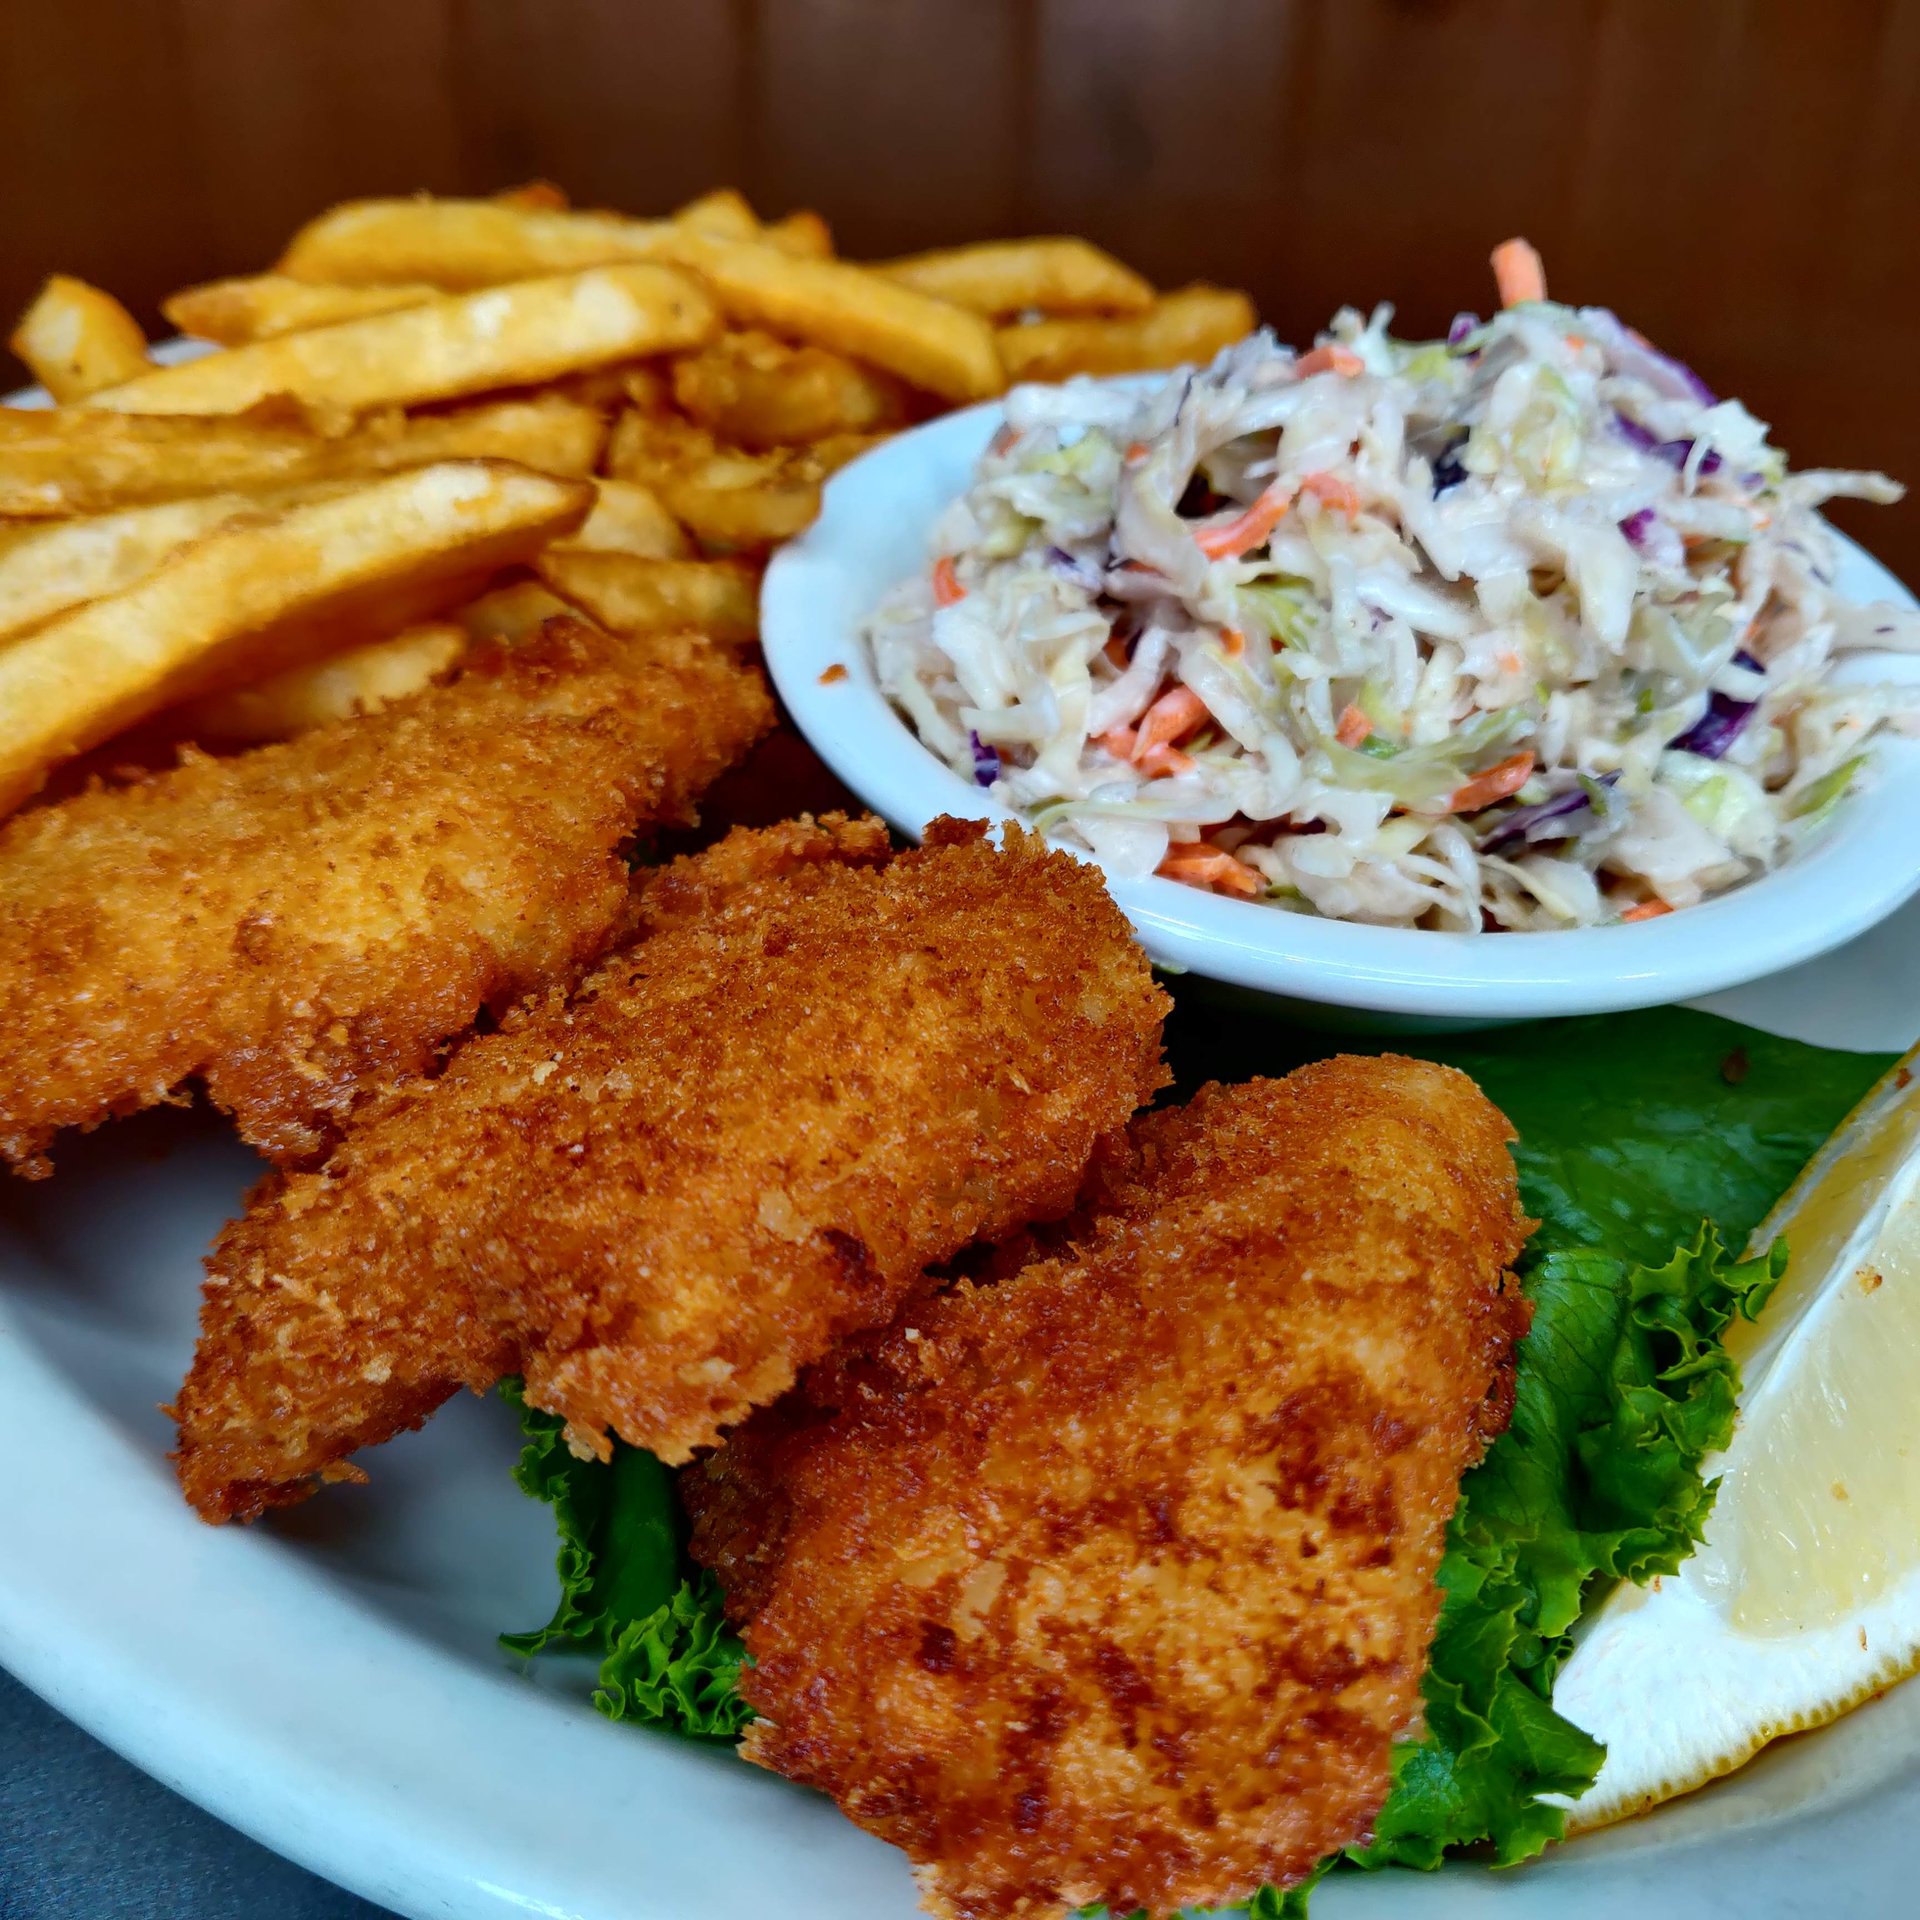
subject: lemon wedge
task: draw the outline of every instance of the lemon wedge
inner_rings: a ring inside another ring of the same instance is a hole
[[[1569,1808],[1573,1832],[1618,1821],[1739,1767],[1772,1739],[1830,1721],[1920,1667],[1920,1047],[1867,1094],[1755,1233],[1750,1252],[1786,1236],[1791,1260],[1783,1282],[1756,1324],[1735,1321],[1726,1338],[1744,1379],[1735,1434],[1724,1454],[1704,1467],[1721,1485],[1702,1545],[1674,1576],[1616,1590],[1592,1617],[1554,1689],[1554,1707],[1607,1745],[1597,1783]]]

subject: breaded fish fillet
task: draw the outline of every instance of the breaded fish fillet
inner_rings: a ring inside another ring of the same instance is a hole
[[[998,852],[969,827],[935,825],[927,847],[880,866],[793,860],[774,828],[777,874],[763,880],[736,839],[641,895],[660,929],[603,965],[576,996],[529,1007],[460,1051],[440,1078],[400,1089],[352,1130],[323,1170],[273,1182],[215,1246],[197,1356],[178,1405],[182,1485],[207,1518],[243,1517],[302,1496],[351,1451],[417,1422],[460,1383],[480,1388],[517,1366],[533,1403],[566,1416],[579,1443],[604,1446],[608,1430],[675,1462],[778,1393],[838,1335],[884,1324],[926,1268],[970,1242],[1070,1208],[1090,1157],[1159,1086],[1163,995],[1096,874],[1013,829]]]
[[[560,621],[523,646],[484,652],[454,681],[382,710],[227,760],[198,758],[127,788],[94,790],[19,816],[0,834],[0,1155],[31,1175],[49,1171],[42,1153],[54,1133],[167,1100],[197,1076],[251,1143],[280,1162],[312,1159],[365,1091],[429,1066],[439,1045],[475,1019],[557,979],[569,984],[611,944],[627,905],[628,869],[621,847],[642,823],[686,820],[699,793],[773,722],[771,699],[759,671],[696,637],[626,641]]]
[[[1147,1116],[1066,1253],[1036,1260],[1011,1278],[912,1301],[888,1332],[849,1344],[682,1477],[697,1557],[717,1573],[753,1658],[739,1685],[759,1714],[742,1741],[745,1757],[832,1794],[856,1822],[909,1852],[931,1911],[963,1920],[1045,1915],[1101,1900],[1116,1914],[1243,1902],[1264,1883],[1288,1886],[1331,1850],[1364,1839],[1389,1787],[1389,1747],[1421,1725],[1421,1680],[1440,1602],[1434,1579],[1460,1479],[1510,1413],[1511,1348],[1527,1312],[1505,1269],[1525,1239],[1503,1118],[1461,1073],[1411,1060],[1341,1058],[1240,1087],[1204,1089],[1188,1107]]]

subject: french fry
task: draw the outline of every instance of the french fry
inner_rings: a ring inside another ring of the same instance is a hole
[[[651,488],[672,515],[706,546],[728,552],[761,551],[805,529],[818,515],[822,471],[806,453],[788,450],[755,454],[722,445],[699,425],[669,416],[654,418],[629,411],[616,426],[607,461],[613,475]]]
[[[468,648],[468,634],[460,624],[443,621],[424,623],[393,636],[285,670],[260,682],[189,702],[176,712],[183,732],[203,747],[234,748],[277,742],[354,715],[371,712],[421,690],[447,674]]]
[[[536,179],[515,187],[501,190],[491,197],[499,204],[530,210],[566,211],[571,203],[566,191],[551,181]]]
[[[1047,315],[1124,314],[1145,312],[1154,305],[1154,289],[1142,276],[1082,238],[1068,236],[981,243],[927,252],[881,264],[876,270],[904,285],[995,319],[1034,309]]]
[[[654,413],[631,407],[615,423],[605,456],[606,469],[612,476],[652,487],[679,467],[718,456],[724,449],[711,431],[701,425],[669,413]]]
[[[672,402],[667,376],[652,362],[625,362],[594,369],[545,385],[542,394],[557,394],[607,414],[630,404],[651,412],[668,411]]]
[[[465,596],[466,585],[521,560],[580,525],[592,505],[592,488],[501,463],[446,461],[261,518],[234,521],[181,549],[130,589],[66,613],[0,650],[0,813],[11,809],[35,791],[53,767],[168,706],[319,658],[380,619],[394,630]]]
[[[708,549],[726,553],[762,552],[804,531],[817,519],[821,502],[820,477],[803,463],[774,455],[726,454],[666,472],[655,484],[670,513]]]
[[[526,578],[499,585],[451,612],[449,617],[461,627],[473,644],[494,639],[515,645],[535,632],[550,618],[577,614],[582,610],[555,595],[536,579]]]
[[[1106,320],[1076,319],[1045,320],[1001,329],[996,338],[1010,381],[1059,381],[1078,374],[1108,375],[1168,368],[1209,360],[1218,350],[1247,335],[1257,323],[1252,303],[1244,293],[1195,284],[1160,297],[1151,311],[1137,317]]]
[[[761,236],[764,243],[791,254],[824,259],[833,259],[835,252],[830,226],[816,211],[801,209],[766,225]]]
[[[109,294],[69,275],[51,275],[17,326],[8,344],[58,404],[81,401],[96,391],[134,379],[150,368],[145,336],[131,314]]]
[[[275,274],[226,279],[184,289],[162,302],[162,312],[181,332],[231,347],[425,304],[441,296],[439,289],[423,283],[384,286],[341,286],[310,283]]]
[[[981,317],[845,262],[787,254],[772,246],[721,242],[676,230],[661,244],[658,255],[700,272],[710,283],[725,314],[735,325],[758,327],[863,360],[948,401],[966,402],[998,394],[1006,384],[990,328]]]
[[[693,279],[671,268],[639,262],[534,280],[258,342],[162,369],[90,397],[91,407],[138,413],[234,414],[281,394],[307,404],[360,412],[530,384],[612,361],[700,345],[718,329],[714,303]]]
[[[623,552],[639,558],[662,559],[689,557],[692,547],[678,522],[649,488],[632,482],[608,478],[597,481],[597,499],[585,523],[565,540],[555,543],[556,550]],[[0,554],[0,582],[7,572],[7,556]]]
[[[611,214],[550,212],[518,208],[494,201],[417,198],[348,201],[323,213],[296,233],[277,266],[278,273],[305,280],[345,284],[387,283],[424,280],[450,291],[472,290],[520,279],[578,271],[619,261],[657,258],[658,246],[679,232],[670,221],[638,221]]]
[[[262,409],[278,417],[194,418],[121,414],[86,409],[34,410],[0,408],[0,516],[47,518],[101,514],[140,504],[241,489],[255,490],[338,477],[384,473],[450,458],[501,458],[569,477],[592,473],[607,437],[608,425],[599,410],[550,394],[536,399],[483,403],[415,416],[375,415],[345,436],[331,438],[285,421],[284,410]]]
[[[563,600],[603,627],[630,634],[692,630],[724,644],[746,642],[758,638],[758,570],[738,560],[643,560],[622,554],[549,551],[533,563],[541,581]]]
[[[991,330],[981,316],[845,262],[788,253],[773,245],[722,240],[672,223],[628,220],[605,214],[530,212],[481,201],[417,199],[351,202],[322,215],[294,236],[278,270],[302,279],[355,283],[426,280],[455,289],[577,270],[617,258],[655,260],[692,268],[706,278],[728,319],[850,354],[953,402],[989,397],[1005,385]]]
[[[608,438],[609,426],[600,409],[559,393],[545,393],[529,399],[479,403],[405,416],[375,416],[361,431],[334,443],[339,470],[370,471],[459,458],[507,459],[561,477],[585,477],[593,472]]]
[[[887,432],[865,434],[845,433],[826,437],[813,443],[804,450],[808,470],[822,481],[851,461],[876,447],[891,437]]]
[[[245,493],[224,493],[136,508],[102,516],[36,524],[25,537],[13,540],[0,555],[0,640],[22,632],[64,611],[129,587],[190,540],[208,532],[253,504]]]
[[[727,333],[699,352],[676,361],[673,373],[674,396],[685,413],[723,438],[750,449],[803,444],[841,433],[866,433],[902,426],[913,412],[907,392],[897,380],[820,347],[792,347],[762,332]]]
[[[763,229],[750,204],[736,188],[721,188],[702,195],[678,209],[671,217],[674,224],[725,239],[753,241],[761,238]]]

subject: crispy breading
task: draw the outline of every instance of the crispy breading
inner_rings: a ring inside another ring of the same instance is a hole
[[[786,828],[756,842],[776,849],[768,878],[738,837],[704,859],[745,883],[708,888],[687,868],[660,885],[660,930],[604,964],[576,996],[527,1007],[457,1053],[442,1077],[400,1089],[354,1128],[323,1170],[272,1183],[213,1252],[200,1347],[179,1403],[182,1485],[207,1518],[243,1517],[302,1496],[349,1452],[415,1422],[461,1382],[479,1388],[517,1365],[533,1403],[566,1416],[576,1443],[604,1448],[607,1430],[675,1462],[781,1391],[838,1336],[885,1323],[929,1263],[1072,1205],[1089,1158],[1159,1086],[1163,995],[1096,874],[1013,828],[998,852],[970,825],[934,823],[927,848],[871,866],[870,828],[842,828],[840,856],[794,862]]]
[[[686,821],[696,796],[773,721],[771,698],[758,670],[697,638],[620,640],[562,620],[519,649],[483,648],[454,683],[231,760],[199,757],[128,787],[96,789],[18,816],[0,834],[0,1156],[37,1175],[52,1135],[176,1097],[197,1076],[253,1144],[281,1162],[314,1157],[365,1091],[430,1066],[441,1044],[476,1018],[556,979],[570,984],[608,948],[626,909],[628,866],[621,849],[642,822]]]
[[[881,867],[893,857],[886,825],[874,816],[832,811],[815,818],[805,814],[760,829],[737,827],[705,850],[636,872],[629,916],[630,933],[640,938],[707,919],[751,888],[767,880],[806,885],[810,875],[836,864]]]
[[[745,1757],[832,1794],[856,1822],[910,1853],[931,1911],[960,1920],[1045,1915],[1104,1899],[1114,1914],[1228,1904],[1297,1880],[1328,1852],[1364,1839],[1389,1787],[1389,1747],[1421,1724],[1420,1684],[1440,1601],[1434,1578],[1460,1479],[1510,1412],[1511,1350],[1527,1311],[1505,1270],[1525,1236],[1503,1118],[1459,1072],[1410,1060],[1341,1058],[1240,1087],[1204,1089],[1188,1107],[1147,1116],[1066,1251],[1000,1281],[913,1300],[889,1331],[846,1346],[682,1477],[697,1558],[717,1572],[753,1659],[739,1686],[758,1713],[742,1744]]]

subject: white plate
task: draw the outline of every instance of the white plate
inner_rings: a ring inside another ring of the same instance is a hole
[[[830,1804],[720,1753],[595,1715],[581,1666],[510,1659],[492,1636],[545,1619],[553,1597],[551,1524],[507,1479],[517,1441],[504,1407],[462,1399],[418,1433],[366,1457],[373,1476],[254,1529],[203,1527],[183,1506],[163,1457],[172,1433],[156,1407],[177,1387],[191,1349],[199,1253],[259,1168],[210,1115],[159,1114],[120,1124],[62,1149],[53,1182],[0,1184],[0,1657],[25,1683],[137,1764],[271,1847],[414,1920],[733,1920],[777,1910],[787,1920],[910,1920],[915,1897],[901,1856],[854,1830]],[[1315,1897],[1320,1920],[1615,1919],[1627,1911],[1758,1920],[1906,1913],[1920,1868],[1920,1688],[1905,1687],[1820,1734],[1786,1744],[1723,1785],[1509,1874],[1455,1865],[1438,1875],[1337,1878]],[[1835,1045],[1898,1047],[1920,1033],[1920,902],[1839,955],[1713,1003],[1719,1011]]]
[[[832,1806],[722,1753],[594,1714],[586,1663],[505,1656],[494,1635],[547,1619],[554,1597],[552,1522],[508,1480],[518,1432],[503,1406],[462,1398],[420,1432],[367,1456],[371,1485],[336,1490],[254,1529],[203,1527],[184,1506],[163,1457],[173,1434],[158,1406],[176,1390],[191,1353],[201,1252],[260,1168],[211,1115],[150,1114],[60,1147],[57,1178],[37,1186],[0,1177],[0,1664],[119,1753],[272,1849],[414,1920],[749,1920],[908,1920],[918,1910],[903,1858],[850,1826]],[[1906,1686],[1819,1735],[1787,1743],[1712,1790],[1503,1875],[1460,1864],[1436,1874],[1338,1878],[1315,1896],[1316,1920],[1617,1920],[1624,1911],[1731,1920],[1807,1920],[1906,1913],[1920,1868],[1920,1687]],[[1920,903],[1836,954],[1707,1003],[1729,1016],[1832,1046],[1897,1049],[1920,1035]]]
[[[1156,877],[1109,880],[1110,890],[1156,961],[1290,1001],[1302,1018],[1316,1005],[1347,1010],[1369,1026],[1463,1024],[1620,1010],[1706,995],[1798,964],[1858,936],[1920,888],[1920,741],[1883,740],[1877,782],[1846,805],[1830,830],[1777,871],[1690,910],[1641,924],[1539,934],[1463,935],[1357,925],[1280,912]],[[1010,813],[922,746],[879,691],[857,629],[888,587],[928,563],[928,536],[937,514],[969,484],[975,463],[1003,416],[997,402],[947,416],[892,439],[833,477],[817,524],[774,557],[762,593],[763,640],[770,671],[793,718],[842,781],[901,830],[916,836],[937,814],[1006,819]],[[1853,598],[1916,604],[1904,585],[1857,546],[1841,537],[1841,585]],[[1920,661],[1879,658],[1846,662],[1842,674],[1869,679],[1920,677]]]

